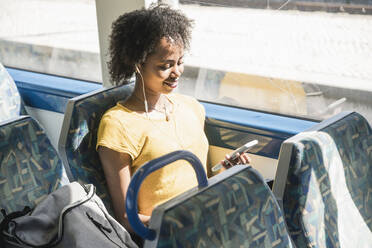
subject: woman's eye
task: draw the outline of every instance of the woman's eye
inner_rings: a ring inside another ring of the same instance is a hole
[[[160,68],[164,70],[166,70],[172,67],[171,66],[170,64],[163,64],[165,65],[161,65]]]
[[[179,60],[178,63],[178,65],[180,65],[184,63],[184,60]]]

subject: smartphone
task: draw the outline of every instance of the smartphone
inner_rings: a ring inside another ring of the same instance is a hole
[[[254,141],[251,141],[238,148],[231,153],[229,154],[231,159],[232,160],[236,159],[239,153],[239,155],[240,155],[246,152],[251,148],[257,144],[258,144],[258,141],[256,140],[252,140]],[[221,169],[223,165],[223,163],[220,163],[212,167],[212,172],[213,172],[217,171]],[[227,162],[226,158],[223,162]]]

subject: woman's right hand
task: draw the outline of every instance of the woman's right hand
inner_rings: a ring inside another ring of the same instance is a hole
[[[234,160],[231,159],[229,154],[226,154],[225,156],[225,160],[222,160],[221,162],[224,167],[225,168],[227,169],[238,164],[247,164],[251,163],[251,159],[248,154],[249,153],[243,153],[242,155],[238,154],[237,158]]]

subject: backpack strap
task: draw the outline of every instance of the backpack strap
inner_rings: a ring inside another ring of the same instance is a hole
[[[7,214],[5,209],[1,209],[0,211],[4,218],[0,224],[0,247],[5,247],[6,242],[10,237],[6,235],[7,231],[8,231],[9,223],[13,221],[12,220],[19,217],[24,216],[31,212],[32,210],[29,206],[25,206],[23,210],[19,211],[15,211],[11,213]]]

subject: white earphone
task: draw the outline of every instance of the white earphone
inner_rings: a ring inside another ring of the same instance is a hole
[[[137,64],[136,63],[135,68],[136,73],[137,73],[141,74]]]
[[[139,74],[142,82],[142,86],[144,101],[145,111],[148,118],[149,118],[148,113],[148,105],[146,96],[145,91],[145,89],[143,77],[141,73],[137,64],[135,64],[135,68],[136,72],[137,73]]]

